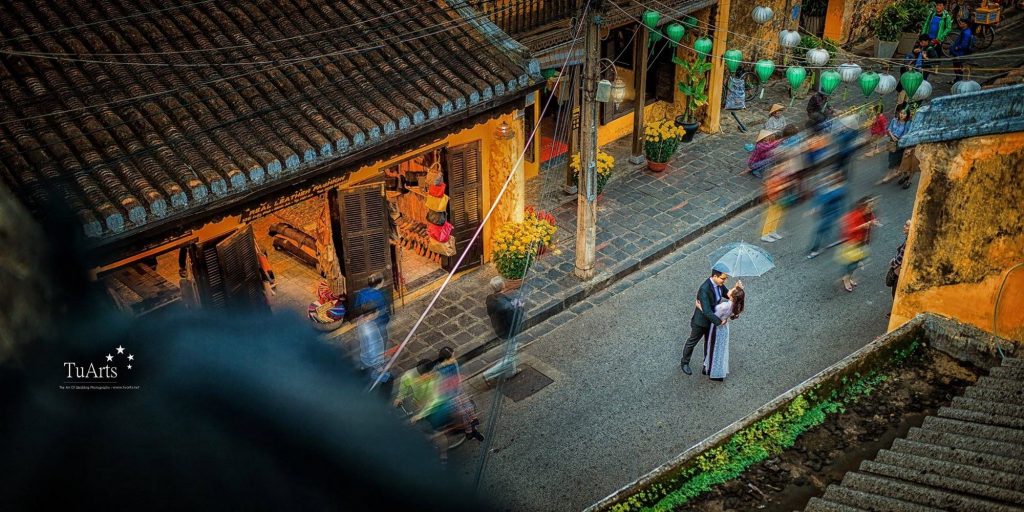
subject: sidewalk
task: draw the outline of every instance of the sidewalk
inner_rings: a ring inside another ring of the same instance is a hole
[[[521,348],[545,333],[531,328],[551,318],[550,325],[561,325],[587,308],[568,309],[611,285],[614,293],[633,285],[624,279],[759,202],[761,181],[745,173],[748,154],[743,145],[753,142],[771,104],[777,102],[789,106],[788,87],[783,80],[774,80],[765,91],[765,98],[748,103],[747,109],[736,113],[749,131],[741,133],[729,112],[723,111],[722,132],[714,135],[698,134],[691,143],[681,145],[666,171],[657,174],[629,163],[630,141],[628,136],[602,148],[616,158],[615,175],[598,201],[597,274],[589,283],[574,278],[576,199],[561,192],[564,170],[550,169],[527,184],[527,204],[553,212],[558,222],[553,250],[540,257],[528,275],[526,305],[527,317],[518,341]],[[500,359],[502,351],[490,349],[498,346],[483,302],[489,292],[488,281],[497,274],[492,265],[486,265],[451,282],[425,319],[396,363],[398,372],[412,367],[421,358],[435,358],[441,346],[453,346],[463,366],[463,376],[472,376]],[[395,312],[390,329],[392,343],[401,343],[428,304],[432,295],[409,303]],[[805,100],[798,99],[787,111],[788,121],[803,127]],[[861,93],[851,90],[844,101],[841,89],[834,94],[836,110],[862,101]],[[353,344],[353,332],[334,336],[337,341]]]

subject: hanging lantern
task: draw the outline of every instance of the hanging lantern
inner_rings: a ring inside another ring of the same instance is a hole
[[[694,42],[694,49],[700,58],[706,58],[710,53],[712,49],[713,44],[711,39],[706,37],[701,37]]]
[[[648,10],[644,12],[642,18],[645,26],[652,31],[656,31],[657,25],[660,20],[660,13],[652,10]]]
[[[922,80],[912,98],[913,101],[922,101],[926,99],[931,95],[932,91],[932,87],[930,83],[926,80]]]
[[[684,35],[685,29],[682,25],[676,23],[672,23],[665,27],[665,33],[670,41],[677,45]]]
[[[829,96],[837,88],[841,81],[841,77],[838,72],[831,70],[826,70],[821,73],[820,80],[820,91]]]
[[[767,59],[763,59],[755,62],[755,71],[759,78],[762,84],[766,83],[769,79],[774,71],[775,65],[773,61]]]
[[[960,80],[953,84],[951,91],[954,95],[980,91],[981,87],[978,82],[971,80]]]
[[[620,78],[616,78],[612,85],[611,90],[611,100],[616,107],[620,106],[625,98],[626,92],[626,85],[624,81]]]
[[[896,78],[888,74],[883,73],[879,75],[879,81],[874,92],[881,96],[888,94],[894,91],[897,85],[897,81]]]
[[[806,69],[800,66],[789,66],[786,71],[786,77],[792,89],[798,89],[804,82],[807,76]]]
[[[828,63],[830,56],[827,50],[820,48],[816,48],[807,51],[806,56],[807,62],[812,66],[819,67],[824,66]]]
[[[698,20],[692,16],[688,15],[683,18],[682,22],[684,26],[687,30],[693,30],[697,28],[698,24]]]
[[[858,80],[859,85],[865,98],[869,97],[873,93],[880,82],[880,76],[874,72],[870,71],[861,74]]]
[[[733,49],[725,51],[723,56],[726,66],[731,73],[735,73],[737,69],[738,69],[742,59],[742,52],[739,50]]]
[[[773,12],[771,8],[766,6],[758,6],[753,9],[752,14],[753,20],[758,24],[763,24],[769,22],[773,17]]]
[[[801,38],[799,32],[790,30],[782,30],[779,34],[779,41],[780,45],[786,48],[793,48],[799,45]]]
[[[857,80],[862,73],[861,67],[855,63],[844,63],[837,67],[840,74],[842,81],[846,83],[851,83]]]
[[[900,83],[908,96],[912,98],[923,81],[923,74],[917,71],[909,71],[903,73],[900,78]]]

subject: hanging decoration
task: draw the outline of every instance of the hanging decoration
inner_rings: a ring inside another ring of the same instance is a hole
[[[779,34],[779,44],[787,49],[791,49],[797,47],[802,39],[799,32],[791,30],[782,30]]]
[[[768,59],[763,59],[756,62],[754,67],[761,84],[761,89],[759,94],[759,98],[763,98],[764,92],[764,85],[769,80],[775,69],[775,65],[774,62]]]
[[[871,70],[860,75],[858,79],[858,83],[865,98],[868,98],[873,93],[880,82],[880,76]]]
[[[828,62],[830,58],[828,51],[822,48],[816,48],[807,51],[806,56],[807,61],[811,66],[820,67],[825,66]]]
[[[691,31],[696,29],[698,25],[698,21],[694,16],[688,15],[683,18],[682,23],[686,29]]]
[[[879,75],[879,81],[874,92],[880,96],[883,96],[893,92],[898,84],[896,78],[891,75],[883,73]]]
[[[978,82],[971,80],[960,80],[953,84],[951,91],[953,95],[963,94],[980,91],[981,87]]]
[[[807,74],[806,69],[800,66],[789,66],[786,71],[786,77],[792,90],[790,105],[791,107],[796,96],[796,92],[804,82],[806,80]]]
[[[700,58],[707,58],[710,53],[712,49],[713,44],[711,39],[707,37],[701,37],[694,42],[694,49]]]
[[[665,27],[665,33],[668,38],[673,44],[673,46],[678,45],[684,34],[685,30],[684,26],[677,23],[671,23]]]
[[[741,63],[743,57],[741,51],[736,49],[732,49],[725,51],[723,56],[727,69],[734,74]]]
[[[899,81],[907,95],[912,98],[923,81],[923,74],[917,71],[907,71],[902,74]]]
[[[857,80],[863,71],[860,66],[854,63],[847,62],[839,65],[838,68],[841,78],[844,83],[850,84]],[[847,96],[848,87],[843,90],[843,99],[845,100]]]
[[[643,13],[642,18],[643,24],[648,28],[648,46],[652,45],[662,37],[660,31],[658,31],[657,26],[661,16],[659,12],[651,10],[648,10]]]
[[[821,73],[820,80],[820,90],[826,95],[831,95],[841,82],[841,75],[837,72],[833,70],[826,70]]]
[[[753,9],[752,13],[752,17],[756,24],[764,24],[772,20],[773,16],[773,12],[771,8],[766,6],[758,6]]]
[[[912,98],[913,101],[922,101],[926,99],[931,96],[932,90],[932,85],[926,80],[922,80]]]

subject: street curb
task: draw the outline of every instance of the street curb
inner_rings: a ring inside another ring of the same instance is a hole
[[[758,192],[715,219],[689,232],[676,240],[667,243],[632,264],[613,273],[595,277],[593,281],[562,300],[535,312],[524,321],[521,333],[568,309],[578,303],[654,263],[730,220],[761,203],[762,195]],[[494,336],[487,341],[463,354],[458,361],[463,365],[479,357],[500,344],[502,340]],[[466,379],[474,377],[486,368],[482,368],[466,374]],[[521,344],[519,350],[527,345]]]

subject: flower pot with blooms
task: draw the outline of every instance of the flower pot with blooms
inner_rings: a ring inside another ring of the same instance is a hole
[[[685,135],[685,130],[677,125],[672,121],[664,119],[647,124],[645,128],[645,140],[644,149],[649,169],[659,172],[664,170],[668,162],[677,149],[681,138]]]
[[[498,229],[493,238],[493,247],[492,258],[500,275],[508,281],[522,280],[535,259],[540,248],[549,245],[556,230],[554,224],[545,219],[539,218],[533,211],[528,211],[523,222],[510,222],[503,225]]]
[[[615,159],[609,154],[601,150],[598,150],[596,165],[597,170],[596,183],[596,194],[600,195],[611,176],[615,163]],[[575,182],[579,187],[579,176],[581,165],[581,158],[579,154],[575,154],[570,163],[570,168],[573,172]]]
[[[535,210],[533,206],[528,206],[525,211],[525,217],[527,222],[536,222],[541,225],[541,229],[551,231],[552,235],[554,232],[554,227],[556,230],[556,220],[554,215],[544,210]],[[538,249],[538,256],[545,254],[550,245],[550,239],[548,242],[541,245]]]

